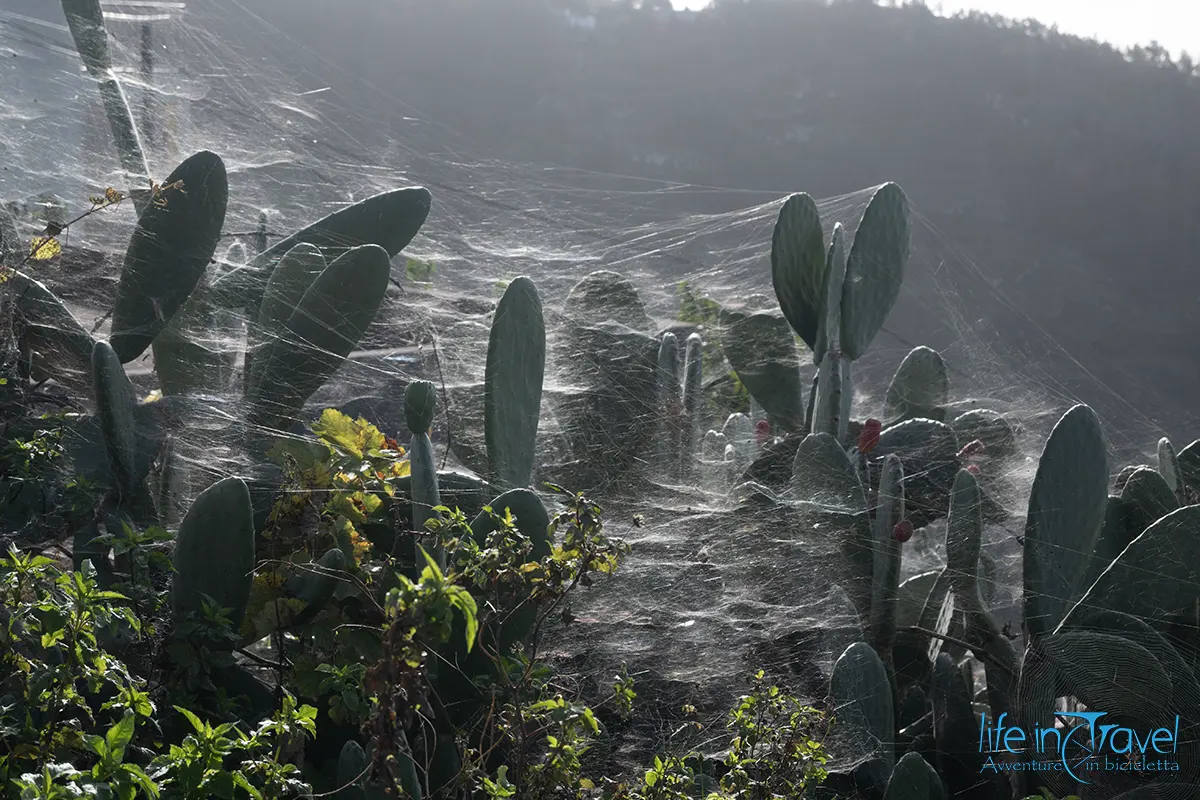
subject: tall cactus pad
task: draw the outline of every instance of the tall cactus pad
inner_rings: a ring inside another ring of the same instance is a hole
[[[528,277],[519,277],[510,282],[494,313],[487,354],[484,387],[484,416],[485,438],[492,477],[500,486],[520,487],[529,484],[535,461],[535,451],[543,386],[546,354],[545,326],[541,301],[534,283]]]
[[[894,535],[895,528],[905,517],[904,477],[900,459],[892,454],[884,459],[880,478],[877,504],[873,521],[875,552],[870,624],[872,645],[886,658],[890,652],[897,628],[897,610],[903,545]]]
[[[327,266],[320,249],[313,244],[301,243],[286,253],[280,260],[267,283],[266,289],[257,319],[259,329],[265,334],[282,330],[310,287]]]
[[[842,302],[845,286],[847,261],[845,239],[845,228],[838,222],[834,227],[827,257],[827,265],[821,291],[823,304],[820,309],[820,318],[818,326],[816,346],[812,348],[814,364],[820,365],[828,351],[841,351],[841,328]]]
[[[982,541],[981,493],[977,480],[969,471],[962,469],[956,475],[952,489],[946,538],[946,552],[947,570],[953,582],[961,589],[975,588],[977,584]]]
[[[928,347],[920,346],[910,351],[898,368],[887,391],[885,399],[885,419],[892,421],[921,417],[930,418],[947,404],[949,397],[949,383],[946,365],[939,352]]]
[[[1135,470],[1125,482],[1120,494],[1126,512],[1124,525],[1132,536],[1139,534],[1156,521],[1167,514],[1179,508],[1178,498],[1164,477],[1155,470],[1148,467],[1142,467]]]
[[[1164,437],[1158,441],[1157,449],[1158,471],[1167,482],[1173,492],[1180,492],[1179,470],[1177,456],[1174,446],[1168,438]]]
[[[1086,592],[1070,613],[1068,619],[1084,618],[1092,608],[1108,609],[1133,616],[1164,632],[1176,616],[1193,613],[1196,602],[1200,602],[1200,506],[1193,505],[1181,508],[1163,517],[1138,535]]]
[[[1172,687],[1170,679],[1154,655],[1142,645],[1118,635],[1095,631],[1070,630],[1057,633],[1044,639],[1041,648],[1062,678],[1064,686],[1070,687],[1070,694],[1092,709],[1102,709],[1118,719],[1137,719],[1150,726],[1167,724],[1167,705],[1170,700]]]
[[[353,350],[376,315],[386,292],[390,273],[390,259],[386,250],[376,245],[365,245],[346,252],[330,264],[311,285],[288,320],[284,335],[266,343],[258,357],[260,374],[247,397],[255,406],[256,421],[284,419],[299,411],[305,401],[327,381]]]
[[[848,259],[842,306],[842,352],[854,361],[864,354],[889,315],[898,297],[903,280],[910,249],[910,232],[907,197],[896,183],[887,183],[880,187],[872,197],[856,230]]]
[[[124,364],[142,355],[185,303],[204,273],[216,249],[224,222],[228,197],[228,181],[223,161],[214,153],[203,151],[190,157],[177,167],[162,184],[167,187],[180,181],[183,189],[166,188],[158,200],[147,205],[140,216],[126,253],[112,317],[112,346]]]
[[[683,394],[683,407],[690,429],[686,432],[688,446],[693,447],[701,425],[703,398],[703,342],[699,333],[692,333],[686,340],[685,348]]]
[[[1026,630],[1033,636],[1038,637],[1056,629],[1073,600],[1088,566],[1105,514],[1108,492],[1107,448],[1100,422],[1095,413],[1086,405],[1077,405],[1067,412],[1055,426],[1042,452],[1031,493],[1025,530],[1023,564],[1024,614]]]
[[[847,387],[847,375],[843,370],[848,370],[850,362],[837,356],[834,351],[827,351],[820,366],[812,425],[813,433],[826,433],[834,436],[840,441],[844,441],[848,428],[849,418],[843,412]]]
[[[883,800],[945,800],[945,791],[940,778],[935,770],[918,752],[908,752],[898,761],[888,782]]]
[[[1178,473],[1180,482],[1184,491],[1200,498],[1200,440],[1196,440],[1181,450],[1177,456]]]
[[[334,261],[351,250],[364,245],[374,245],[384,249],[390,259],[406,247],[424,225],[431,207],[431,194],[423,187],[408,187],[378,194],[328,215],[274,245],[256,257],[244,268],[232,270],[213,284],[220,304],[229,307],[258,308],[267,282],[281,257],[301,243],[317,245],[327,261]]]
[[[793,500],[816,510],[835,523],[831,528],[840,537],[838,547],[845,563],[843,584],[848,595],[864,619],[869,619],[873,591],[874,546],[864,490],[854,465],[845,451],[832,436],[825,434],[810,434],[800,444],[795,455],[790,489]]]
[[[411,435],[410,452],[411,491],[413,508],[412,515],[413,529],[419,533],[424,532],[425,524],[434,514],[433,509],[441,505],[436,467],[432,445],[428,432],[431,427],[436,411],[436,389],[430,381],[418,380],[407,385],[404,401],[406,422]],[[439,547],[433,554],[440,565],[444,565],[443,555]]]
[[[94,342],[92,336],[77,320],[59,298],[42,283],[14,269],[7,282],[12,292],[17,319],[16,332],[23,350],[33,353],[32,373],[36,380],[52,378],[68,386],[80,387],[90,385],[90,366]]]
[[[815,201],[808,194],[801,193],[788,196],[781,209],[773,231],[771,257],[772,280],[777,298],[784,316],[791,327],[812,350],[816,347],[818,327],[823,303],[822,289],[825,283],[826,259],[820,216]]]
[[[834,702],[834,719],[838,727],[861,741],[866,740],[876,745],[876,758],[863,767],[871,784],[880,787],[885,786],[895,764],[893,696],[885,666],[872,648],[863,642],[856,642],[848,647],[834,664],[831,679],[830,693]]]
[[[261,378],[261,364],[256,357],[267,341],[286,336],[287,322],[298,306],[306,292],[327,266],[321,251],[315,245],[303,243],[296,246],[282,257],[267,283],[255,326],[251,329],[249,346],[246,354],[245,387],[248,394]]]
[[[799,431],[804,427],[804,388],[800,370],[800,357],[791,328],[786,320],[774,314],[723,311],[721,321],[723,332],[722,343],[727,358],[740,381],[768,414],[773,430],[781,433]]]
[[[135,396],[133,388],[116,353],[108,343],[102,341],[95,344],[92,357],[93,383],[99,421],[110,466],[122,496],[131,498],[137,490],[138,472],[135,461],[136,455],[136,433],[134,417]]]
[[[186,613],[197,611],[201,606],[202,595],[208,595],[222,607],[232,610],[231,618],[236,628],[240,626],[249,598],[255,561],[254,520],[250,494],[247,486],[240,478],[230,477],[217,482],[199,495],[190,507],[179,528],[174,555],[175,574],[171,592],[172,609],[177,621]]]

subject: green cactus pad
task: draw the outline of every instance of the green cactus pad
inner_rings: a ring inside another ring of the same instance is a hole
[[[856,230],[848,258],[841,317],[842,332],[841,343],[842,352],[852,360],[861,358],[884,323],[899,295],[909,254],[910,236],[907,197],[896,183],[887,183],[880,187],[872,197]]]
[[[1104,520],[1108,493],[1107,447],[1099,419],[1088,406],[1078,405],[1067,412],[1054,427],[1042,452],[1031,493],[1025,530],[1023,563],[1024,615],[1026,629],[1036,638],[1057,628],[1079,589]]]
[[[874,545],[864,490],[854,466],[843,448],[829,434],[810,434],[801,441],[795,455],[790,490],[792,499],[820,512],[835,522],[831,527],[840,537],[839,548],[845,562],[844,588],[865,620],[870,614],[874,568]]]
[[[920,346],[910,351],[898,368],[886,393],[884,415],[885,419],[892,422],[915,418],[932,418],[936,411],[945,407],[949,399],[949,383],[946,365],[939,352],[928,347]]]
[[[827,351],[821,364],[812,420],[812,429],[814,433],[826,433],[834,436],[840,441],[844,441],[847,433],[849,420],[845,410],[846,402],[849,398],[847,391],[849,382],[848,378],[849,360],[838,357],[834,351]]]
[[[979,766],[985,757],[978,750],[980,735],[978,721],[974,712],[971,689],[961,669],[947,653],[941,653],[935,660],[933,682],[933,707],[934,737],[937,747],[936,753],[940,774],[946,777],[951,789],[955,790],[956,779],[970,774],[976,782],[980,773]]]
[[[842,300],[845,286],[846,268],[845,228],[838,222],[834,227],[827,257],[827,263],[822,290],[822,304],[818,328],[816,345],[812,348],[814,364],[820,365],[826,354],[831,350],[840,351]]]
[[[635,286],[624,276],[613,271],[601,270],[589,274],[579,281],[569,292],[564,308],[564,314],[568,319],[589,325],[606,322],[614,322],[640,332],[648,331],[652,326],[650,318]]]
[[[876,758],[862,767],[870,783],[880,787],[884,786],[894,767],[895,761],[893,696],[886,669],[875,650],[863,642],[856,642],[848,647],[834,663],[829,690],[834,703],[834,718],[839,730],[848,732],[854,740],[869,742],[876,747]]]
[[[881,470],[873,525],[875,552],[873,575],[870,631],[872,644],[882,652],[889,652],[897,630],[897,611],[903,544],[894,537],[895,526],[905,518],[904,473],[899,458],[890,454],[884,460]]]
[[[428,432],[432,425],[437,410],[437,390],[433,383],[423,380],[411,381],[406,388],[404,402],[406,423],[411,435],[415,435]]]
[[[216,249],[224,222],[228,197],[228,181],[223,161],[214,153],[203,151],[185,160],[163,182],[164,187],[182,181],[182,189],[163,189],[160,202],[152,202],[142,211],[126,252],[112,316],[112,346],[123,363],[128,363],[142,354],[183,306],[206,270]]]
[[[809,434],[801,441],[793,463],[793,473],[791,481],[791,493],[795,500],[819,506],[827,510],[853,514],[865,513],[866,502],[863,488],[853,464],[844,450],[830,434]]]
[[[1130,615],[1103,609],[1091,609],[1081,615],[1081,620],[1072,623],[1068,630],[1077,631],[1095,631],[1117,636],[1141,646],[1150,652],[1166,674],[1171,684],[1171,698],[1167,707],[1192,723],[1193,729],[1200,717],[1200,684],[1192,668],[1176,649],[1160,634],[1144,622]],[[1195,739],[1190,739],[1195,748]]]
[[[172,609],[176,620],[201,607],[201,595],[208,595],[223,608],[229,608],[235,628],[239,628],[249,599],[255,560],[254,516],[248,487],[240,478],[230,477],[217,482],[201,493],[192,504],[180,525],[173,560],[175,571],[171,592]]]
[[[334,795],[335,800],[362,800],[364,794],[362,787],[366,779],[367,769],[370,763],[366,752],[358,742],[352,739],[345,742],[339,756],[337,770],[337,783],[340,788]]]
[[[136,493],[139,480],[136,464],[137,444],[134,416],[136,399],[133,388],[114,349],[106,341],[95,342],[92,359],[93,382],[98,416],[108,459],[117,486],[124,497],[131,497]]]
[[[1196,440],[1177,453],[1178,474],[1180,482],[1184,490],[1195,496],[1200,496],[1200,440]]]
[[[287,419],[300,410],[306,400],[328,380],[353,350],[376,315],[387,290],[390,272],[390,261],[387,251],[376,245],[365,245],[348,251],[329,264],[308,289],[287,322],[285,334],[264,344],[256,361],[261,374],[247,398],[253,405],[252,421],[262,423]]]
[[[976,587],[980,562],[983,523],[981,511],[981,493],[974,475],[963,468],[956,476],[952,489],[946,539],[946,551],[947,569],[957,587]]]
[[[1130,509],[1119,495],[1109,495],[1106,502],[1105,515],[1092,555],[1091,563],[1085,578],[1080,584],[1080,592],[1087,592],[1097,579],[1124,550],[1140,531],[1134,532],[1127,523]]]
[[[1102,709],[1117,718],[1141,720],[1152,726],[1165,723],[1172,688],[1170,679],[1152,653],[1141,645],[1116,635],[1094,631],[1069,630],[1056,633],[1041,640],[1040,646],[1063,680],[1070,693],[1091,709]]]
[[[286,324],[301,302],[304,295],[327,265],[320,249],[313,244],[303,243],[293,248],[282,257],[267,282],[246,357],[245,378],[246,392],[261,378],[261,367],[256,364],[255,356],[266,341],[287,335]]]
[[[773,430],[781,433],[801,431],[804,424],[804,388],[800,370],[801,361],[792,330],[786,320],[779,316],[762,312],[750,314],[727,310],[721,314],[722,343],[727,359],[741,382],[767,413]]]
[[[535,284],[528,277],[518,277],[509,283],[494,313],[487,354],[484,384],[484,418],[485,438],[492,478],[499,486],[520,487],[529,484],[535,461],[536,440],[539,423],[546,355],[545,325],[541,301]]]
[[[230,271],[214,282],[213,287],[220,305],[232,308],[259,308],[267,282],[282,256],[301,243],[312,244],[320,248],[326,260],[332,263],[350,251],[366,244],[381,247],[390,259],[402,251],[418,233],[428,217],[432,200],[429,191],[423,187],[407,187],[377,194],[326,216],[274,245],[253,259],[246,267]]]
[[[918,752],[908,752],[897,763],[888,782],[883,800],[944,800],[945,792],[940,778],[932,766]]]
[[[900,457],[906,474],[906,496],[909,519],[917,529],[944,517],[948,510],[951,489],[960,466],[957,456],[959,447],[954,431],[946,424],[933,420],[915,419],[885,428],[881,433],[877,447],[871,455],[875,459],[894,453]]]
[[[23,349],[33,353],[32,373],[35,380],[51,378],[74,389],[91,385],[91,360],[94,344],[93,337],[78,321],[60,299],[42,283],[16,270],[11,270],[7,283],[12,295],[17,316],[16,332]]]
[[[788,197],[781,208],[773,231],[771,257],[772,282],[782,312],[789,325],[811,350],[815,348],[824,299],[822,293],[827,265],[821,220],[815,201],[808,194],[798,193]]]
[[[1132,615],[1163,632],[1177,615],[1191,613],[1200,597],[1200,506],[1192,505],[1178,509],[1158,520],[1132,541],[1106,571],[1102,573],[1067,615],[1066,621],[1078,615],[1081,620],[1091,608],[1107,609]]]
[[[331,548],[316,562],[315,566],[303,570],[289,587],[291,595],[304,602],[305,606],[292,621],[291,627],[297,628],[306,624],[318,615],[333,597],[338,586],[342,579],[339,573],[346,567],[347,557],[340,548]]]
[[[1157,520],[1179,507],[1178,498],[1166,479],[1155,470],[1148,467],[1142,467],[1135,470],[1125,482],[1120,494],[1126,510],[1125,523],[1130,535],[1135,536],[1143,531]]]
[[[1180,491],[1180,463],[1175,453],[1175,445],[1171,445],[1171,439],[1164,437],[1158,440],[1158,474],[1163,476],[1172,493]]]

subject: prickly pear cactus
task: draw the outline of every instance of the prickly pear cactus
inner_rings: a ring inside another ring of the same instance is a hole
[[[192,504],[179,527],[173,560],[175,571],[171,591],[172,611],[177,622],[187,613],[199,611],[203,594],[209,596],[223,608],[232,609],[230,617],[236,628],[240,626],[249,599],[255,562],[255,536],[253,511],[248,487],[240,478],[230,477],[217,482],[201,493]]]
[[[1042,452],[1030,496],[1024,540],[1024,617],[1026,630],[1036,639],[1057,628],[1081,587],[1077,585],[1086,572],[1105,514],[1108,492],[1107,446],[1099,420],[1089,406],[1077,405],[1067,412],[1055,426]]]
[[[409,383],[405,393],[405,417],[411,436],[410,450],[411,490],[413,506],[412,519],[414,531],[421,532],[425,531],[425,523],[435,515],[433,509],[441,505],[435,459],[429,433],[436,411],[436,390],[432,382],[420,380]],[[444,566],[444,555],[439,547],[436,553],[432,553],[440,566]]]
[[[106,342],[96,342],[93,350],[92,367],[97,413],[110,466],[117,488],[124,497],[132,497],[137,490],[138,474],[135,462],[136,454],[136,434],[134,420],[134,406],[136,401],[133,388],[114,349]]]
[[[35,380],[53,379],[69,387],[79,390],[88,390],[91,385],[91,361],[94,344],[93,338],[59,298],[42,283],[16,270],[12,270],[7,281],[14,300],[15,322],[14,327],[20,349],[31,356],[31,377]]]
[[[838,222],[834,227],[829,248],[826,256],[827,264],[822,289],[823,303],[818,325],[816,345],[813,349],[813,362],[820,366],[832,350],[836,359],[840,350],[842,302],[845,287],[846,269],[845,230]]]
[[[819,211],[812,197],[804,193],[790,195],[782,206],[773,231],[771,257],[772,282],[783,313],[789,324],[810,349],[815,349],[820,315],[824,300],[822,293],[827,269],[825,247]]]
[[[186,302],[213,258],[223,228],[228,198],[228,181],[223,161],[214,153],[203,151],[185,160],[165,179],[161,196],[142,211],[126,252],[112,317],[111,344],[123,363],[128,363],[143,353]],[[183,190],[169,188],[178,182]]]
[[[917,418],[939,419],[945,414],[944,409],[949,399],[949,383],[946,365],[939,352],[927,347],[919,346],[910,351],[897,370],[885,396],[885,418],[892,423]]]
[[[749,314],[727,309],[722,311],[721,319],[723,348],[731,366],[741,382],[767,413],[771,428],[781,434],[801,431],[804,421],[803,384],[800,371],[800,357],[791,328],[786,320],[776,315],[763,312]]]
[[[682,402],[685,419],[683,456],[686,471],[690,472],[694,469],[701,430],[703,429],[703,341],[699,334],[693,333],[686,339],[684,366],[683,397]]]
[[[904,474],[898,456],[892,455],[885,458],[881,473],[873,522],[874,558],[870,628],[870,642],[886,665],[891,663],[891,654],[897,628],[897,607],[902,555],[902,543],[896,535],[896,529],[905,518]]]
[[[945,800],[946,795],[941,779],[935,770],[918,752],[908,752],[898,761],[888,782],[883,800]]]
[[[1123,485],[1119,496],[1123,502],[1125,513],[1124,522],[1127,529],[1132,536],[1138,535],[1157,520],[1179,507],[1178,498],[1166,479],[1157,471],[1148,467],[1142,467],[1133,471]]]
[[[834,704],[834,719],[839,729],[855,740],[873,747],[873,757],[859,767],[857,779],[861,783],[882,793],[895,766],[895,748],[893,696],[886,669],[875,650],[865,643],[858,642],[849,646],[834,664],[831,678],[830,691]]]
[[[902,189],[896,183],[886,183],[879,188],[872,197],[855,232],[847,261],[841,312],[841,351],[852,360],[856,360],[864,354],[890,313],[899,295],[909,255],[911,237],[908,216],[908,201]]]
[[[303,243],[296,246],[282,257],[267,283],[255,325],[251,328],[249,347],[246,355],[245,384],[247,391],[256,386],[261,377],[261,365],[256,363],[258,356],[266,342],[287,336],[287,323],[291,316],[300,305],[304,295],[327,265],[319,248],[311,244]]]
[[[519,277],[510,282],[494,313],[487,355],[484,388],[484,419],[485,437],[493,482],[502,487],[524,487],[531,480],[535,459],[535,449],[540,413],[546,354],[545,329],[541,300],[534,283],[527,277]]]
[[[432,199],[428,190],[423,187],[408,187],[380,193],[330,214],[277,243],[251,260],[245,267],[227,272],[212,283],[214,302],[225,308],[258,310],[268,280],[283,255],[302,243],[317,245],[328,263],[335,261],[351,250],[368,244],[383,248],[390,260],[408,245],[424,224],[430,211]]]
[[[247,397],[251,404],[250,420],[252,424],[273,428],[291,419],[301,408],[306,400],[328,380],[354,349],[376,315],[387,290],[390,272],[390,261],[387,251],[376,245],[365,245],[348,251],[328,265],[307,290],[286,324],[286,335],[267,341],[253,363],[260,376],[248,386]]]

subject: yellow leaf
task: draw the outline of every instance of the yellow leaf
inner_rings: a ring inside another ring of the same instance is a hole
[[[62,250],[61,246],[56,239],[49,237],[37,237],[32,240],[30,256],[35,260],[45,260],[50,259],[61,254]]]
[[[162,399],[163,395],[161,390],[155,389],[148,394],[143,400],[144,403],[150,403],[155,402]]]

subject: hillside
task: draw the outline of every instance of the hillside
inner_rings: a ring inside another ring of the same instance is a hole
[[[1181,430],[1200,387],[1200,372],[1180,365],[1194,363],[1200,327],[1194,269],[1200,230],[1190,223],[1200,215],[1200,154],[1192,143],[1200,122],[1200,83],[1190,63],[1172,64],[1160,50],[1144,49],[1125,54],[1105,45],[1058,34],[1038,25],[979,15],[943,20],[921,6],[886,8],[867,2],[824,3],[774,0],[721,3],[709,11],[685,15],[576,2],[573,14],[588,23],[571,25],[565,11],[530,0],[503,3],[346,0],[335,17],[323,3],[262,0],[254,10],[306,47],[287,47],[288,57],[335,84],[339,102],[352,109],[369,102],[381,114],[418,116],[493,157],[666,179],[763,194],[707,194],[689,210],[726,210],[796,190],[832,197],[889,179],[903,183],[917,208],[948,240],[971,256],[1008,303],[1040,325],[1096,378],[1071,386],[1069,357],[1034,348],[1030,359],[1060,359],[1067,386],[1116,416],[1130,411],[1126,402],[1171,430]]]

